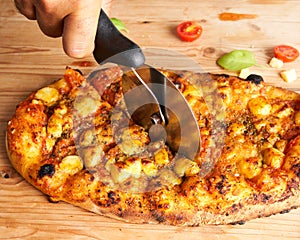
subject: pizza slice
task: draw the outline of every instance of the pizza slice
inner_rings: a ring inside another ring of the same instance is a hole
[[[169,77],[186,98],[196,117],[201,132],[201,147],[195,159],[188,159],[185,155],[177,156],[163,140],[151,141],[147,131],[132,121],[126,109],[122,93],[122,68],[112,67],[97,72],[91,81],[87,81],[78,70],[67,68],[63,78],[34,92],[16,107],[16,111],[7,126],[7,152],[14,167],[28,182],[50,197],[51,201],[64,201],[99,214],[129,222],[140,223],[157,223],[194,226],[205,224],[220,224],[239,223],[252,219],[287,211],[300,206],[300,94],[265,84],[261,77],[251,75],[246,81],[234,76],[220,74],[198,73],[163,70],[162,73]]]

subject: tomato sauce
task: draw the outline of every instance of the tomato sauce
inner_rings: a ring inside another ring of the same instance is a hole
[[[246,19],[253,19],[257,17],[257,15],[255,14],[242,14],[236,13],[224,12],[219,14],[219,19],[223,21],[236,21]]]

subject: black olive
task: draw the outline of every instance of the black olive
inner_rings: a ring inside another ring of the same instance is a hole
[[[38,173],[39,178],[41,178],[47,175],[47,176],[51,176],[50,177],[54,175],[55,171],[55,166],[52,164],[44,164],[40,169]]]
[[[251,81],[253,83],[257,84],[257,85],[264,81],[263,78],[259,75],[254,74],[250,74],[246,79],[246,81]]]

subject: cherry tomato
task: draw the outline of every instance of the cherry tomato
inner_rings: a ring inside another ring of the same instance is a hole
[[[275,57],[283,61],[284,62],[290,62],[295,60],[299,55],[299,53],[297,49],[293,47],[285,45],[280,45],[275,47],[274,48],[274,53]]]
[[[195,40],[201,36],[202,32],[202,27],[196,23],[191,21],[187,21],[178,25],[176,29],[177,33],[181,40],[189,42],[191,42]]]

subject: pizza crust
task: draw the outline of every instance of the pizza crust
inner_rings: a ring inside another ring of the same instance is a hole
[[[111,157],[103,164],[87,167],[89,163],[74,148],[73,136],[69,131],[67,137],[55,137],[55,141],[48,142],[50,127],[48,119],[56,113],[45,114],[46,109],[50,109],[53,101],[58,102],[65,97],[53,95],[49,98],[36,101],[36,91],[18,106],[16,113],[9,123],[7,134],[7,152],[12,165],[28,182],[49,196],[54,201],[64,201],[101,215],[132,223],[158,223],[174,225],[196,226],[206,224],[239,224],[252,219],[287,211],[300,206],[299,178],[300,174],[300,147],[299,126],[294,122],[296,114],[300,109],[300,95],[280,88],[245,82],[235,77],[224,75],[203,74],[197,79],[203,82],[208,77],[218,84],[218,89],[226,106],[226,134],[222,153],[213,169],[204,176],[193,174],[191,168],[183,170],[183,176],[176,169],[177,159],[171,171],[161,168],[153,179],[159,179],[160,186],[155,189],[133,192],[131,188],[125,189],[114,183],[123,177],[122,170],[132,170],[127,163],[122,165],[114,159],[123,157],[116,145],[106,140],[106,155]],[[120,69],[111,69],[101,72],[93,86],[103,93],[101,105],[97,107],[103,109],[101,120],[107,128],[107,114],[120,96],[120,87],[111,80],[107,86],[100,81],[106,78],[120,79],[121,74]],[[201,99],[197,89],[185,82],[191,76],[189,72],[181,73],[180,78],[177,73],[164,71],[182,91],[194,110],[201,109],[198,114],[199,124],[209,120],[209,114],[200,103]],[[75,90],[86,81],[78,72],[68,69],[64,78],[49,86],[71,99]],[[213,138],[210,131],[201,125],[202,135],[202,150],[196,160],[197,166],[193,165],[194,169],[208,164],[204,160],[209,148],[204,146]],[[145,153],[157,166],[171,154],[163,143],[153,152],[149,151]],[[139,129],[137,137],[139,143],[148,144],[147,137],[141,129],[133,125],[131,129]],[[126,179],[135,189],[143,175],[134,175]],[[64,112],[60,106],[59,113],[63,115],[64,124],[68,127],[68,108]],[[249,155],[246,159],[237,159],[232,154],[238,154],[239,150]],[[119,171],[117,177],[110,176],[112,169],[118,163]],[[96,125],[97,136],[104,140],[103,129],[98,130]],[[273,121],[275,117],[278,123],[275,127],[264,120]],[[285,143],[284,150],[280,150],[280,141]],[[279,131],[276,137],[267,131]],[[264,139],[269,145],[257,140],[259,137]],[[252,151],[259,144],[259,152]],[[163,180],[172,181],[165,185]],[[82,149],[90,151],[90,146]],[[148,173],[144,167],[144,175]],[[204,115],[208,119],[201,119]],[[37,123],[34,119],[41,119]],[[189,163],[187,159],[182,162]],[[241,97],[241,92],[246,97]],[[277,125],[281,128],[276,130]],[[131,163],[136,161],[131,159]]]
[[[60,201],[64,201],[97,214],[114,219],[130,223],[143,224],[164,224],[182,226],[197,226],[210,224],[214,225],[237,224],[243,224],[247,221],[258,218],[267,217],[280,213],[287,213],[291,210],[300,207],[300,192],[297,192],[296,194],[281,201],[266,205],[267,204],[260,204],[244,206],[231,214],[215,214],[205,211],[198,211],[190,215],[186,214],[184,222],[180,222],[172,221],[172,219],[164,219],[154,212],[146,214],[143,213],[137,214],[134,208],[127,212],[127,214],[122,217],[113,212],[111,208],[101,208],[89,199],[84,202],[75,203],[66,199],[59,199]],[[14,163],[20,162],[20,159],[12,158],[8,147],[7,148],[7,153],[10,160],[15,167],[20,165]],[[53,198],[50,200],[56,202],[58,199]],[[29,178],[25,178],[27,182],[31,182]],[[178,214],[182,215],[179,209]],[[7,138],[6,140],[6,146],[7,144]]]

